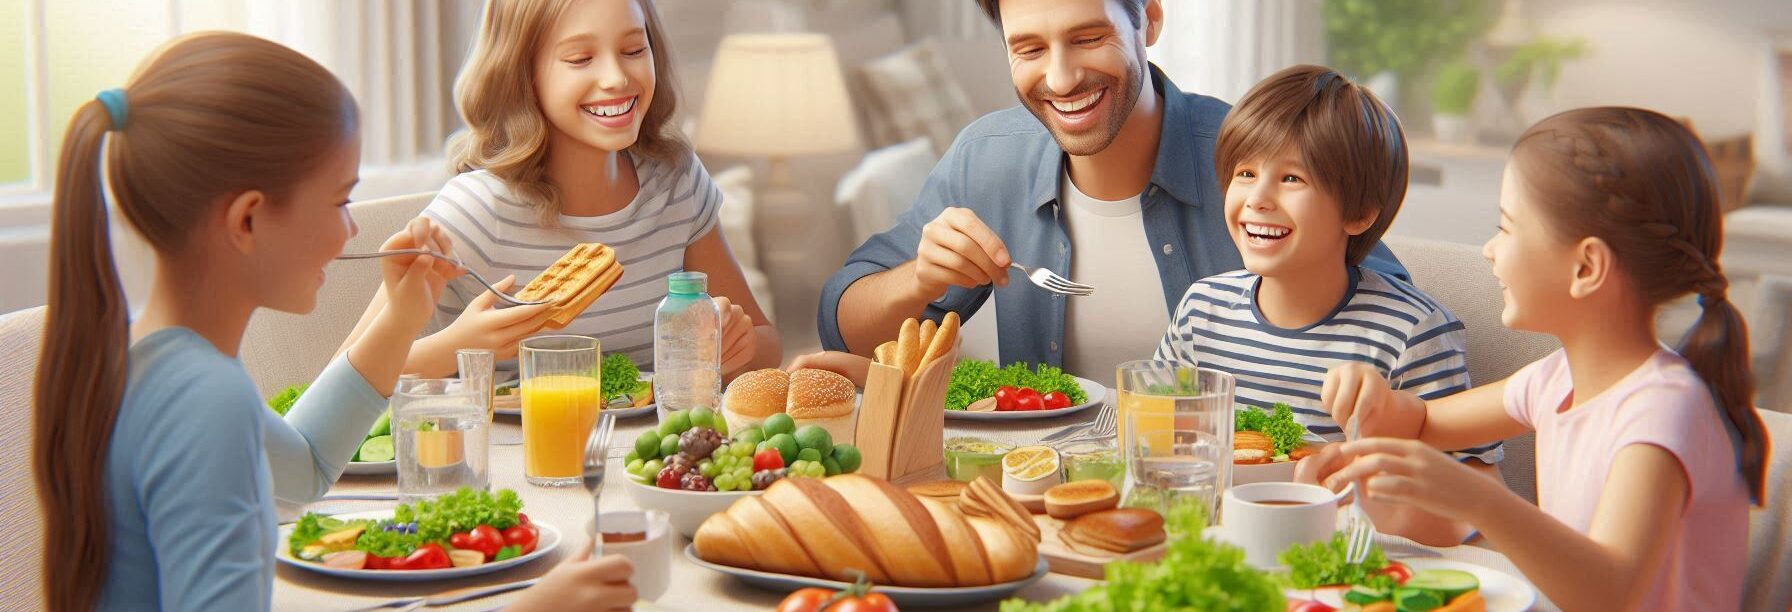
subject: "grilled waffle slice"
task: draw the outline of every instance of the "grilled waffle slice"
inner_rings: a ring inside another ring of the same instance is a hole
[[[522,300],[551,300],[551,313],[546,328],[561,329],[567,325],[601,295],[615,284],[623,272],[623,268],[616,260],[613,249],[600,243],[584,243],[577,245],[525,286],[515,297]]]

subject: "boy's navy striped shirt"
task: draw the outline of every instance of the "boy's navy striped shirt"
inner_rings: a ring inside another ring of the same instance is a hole
[[[1326,372],[1334,366],[1356,360],[1374,366],[1395,387],[1431,400],[1469,389],[1463,326],[1446,308],[1407,282],[1368,268],[1354,267],[1345,299],[1321,321],[1301,329],[1284,329],[1266,322],[1254,298],[1261,277],[1243,270],[1208,277],[1193,284],[1185,294],[1154,357],[1228,372],[1236,378],[1236,403],[1266,409],[1279,402],[1292,406],[1297,421],[1329,441],[1343,441],[1342,428],[1322,409],[1320,394]],[[1492,464],[1504,457],[1501,445],[1497,443],[1460,452]]]

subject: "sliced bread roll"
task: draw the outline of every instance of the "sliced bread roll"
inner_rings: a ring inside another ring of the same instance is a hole
[[[1011,582],[1031,575],[1037,562],[1037,550],[1035,541],[1000,520],[974,516],[967,517],[967,521],[978,535],[984,546],[984,550],[993,583]]]
[[[874,554],[877,549],[869,527],[852,508],[850,502],[828,487],[813,479],[786,479],[791,486],[775,486],[766,490],[762,497],[766,502],[775,506],[795,529],[791,532],[799,544],[819,561],[821,576],[849,583],[856,580],[852,570],[862,571],[873,584],[888,584],[892,578]]]
[[[923,497],[920,501],[936,522],[948,547],[952,562],[952,568],[958,584],[989,584],[993,582],[990,576],[986,553],[983,548],[982,540],[973,529],[965,516],[952,510],[947,503]]]
[[[885,481],[852,474],[826,479],[825,485],[837,492],[858,512],[869,529],[878,559],[896,583],[910,586],[943,587],[957,584],[950,555],[940,529],[931,515],[915,496],[899,489]],[[799,478],[797,484],[806,484]]]

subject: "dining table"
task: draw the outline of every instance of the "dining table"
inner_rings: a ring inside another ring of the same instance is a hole
[[[523,511],[536,521],[546,522],[560,529],[563,539],[555,550],[531,562],[487,574],[429,582],[385,582],[334,577],[282,564],[277,568],[273,596],[274,610],[352,610],[378,605],[398,598],[427,595],[454,589],[492,585],[540,577],[580,549],[581,538],[590,538],[593,508],[589,494],[580,486],[557,488],[530,485],[524,479],[522,445],[489,445],[490,488],[516,490],[523,502]],[[639,602],[634,609],[714,612],[775,609],[786,593],[761,589],[691,562],[682,553],[689,540],[674,532],[669,587],[657,600]],[[1062,416],[1028,420],[990,421],[947,420],[944,437],[973,436],[1013,445],[1033,444],[1049,433],[1091,421],[1100,410],[1092,408]],[[304,506],[282,505],[282,522],[295,520],[299,510],[330,514],[390,509],[397,501],[331,498],[347,496],[378,496],[395,492],[394,475],[344,475],[323,500]],[[630,441],[659,423],[652,412],[616,421],[599,506],[605,511],[639,509],[628,490],[622,457]],[[1422,545],[1397,536],[1378,534],[1375,539],[1390,558],[1430,557],[1470,563],[1516,576],[1523,576],[1505,556],[1489,548],[1470,544],[1443,548]],[[1043,603],[1085,590],[1099,581],[1049,572],[1040,579],[1018,590],[1013,596]],[[503,607],[523,596],[520,590],[443,608],[463,610],[489,610]],[[520,417],[499,415],[492,424],[492,439],[520,439]],[[1539,592],[1534,610],[1558,610]],[[1000,600],[956,609],[997,610]]]

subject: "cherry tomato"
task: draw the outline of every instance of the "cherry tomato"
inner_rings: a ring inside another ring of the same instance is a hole
[[[1038,391],[1028,388],[1022,388],[1017,392],[1015,402],[1015,410],[1020,411],[1029,411],[1044,410],[1044,405],[1043,398]]]
[[[377,555],[368,554],[363,569],[374,570],[384,570],[395,569],[393,566],[397,558],[376,556]]]
[[[1308,600],[1298,600],[1290,599],[1287,604],[1287,612],[1334,612],[1334,608],[1320,602]]]
[[[1378,574],[1383,574],[1391,576],[1397,584],[1403,585],[1411,578],[1412,573],[1409,567],[1397,562],[1391,562],[1388,566],[1376,572]]]
[[[431,543],[420,546],[409,555],[401,559],[393,560],[391,569],[400,570],[418,570],[441,569],[452,567],[451,561],[445,550],[438,544]]]
[[[886,595],[876,592],[872,592],[856,597],[845,597],[827,609],[827,612],[898,612],[898,608]]]
[[[528,516],[524,513],[518,512],[518,524],[526,525],[530,525],[532,524]]]
[[[453,548],[477,551],[484,555],[486,561],[491,561],[502,547],[506,545],[505,539],[500,531],[490,525],[482,524],[468,532],[453,534],[450,538],[450,543]]]
[[[518,525],[503,530],[502,534],[506,545],[514,545],[519,547],[519,556],[529,554],[535,550],[538,538],[538,533],[533,525]]]
[[[778,605],[777,612],[819,612],[822,608],[834,595],[833,591],[821,588],[804,588],[790,594]]]
[[[1042,397],[1045,409],[1052,410],[1070,407],[1072,405],[1068,396],[1061,392],[1057,391],[1053,391],[1043,395]]]
[[[773,448],[769,448],[760,451],[753,456],[753,471],[756,473],[762,470],[774,470],[785,467],[782,456],[778,450]]]
[[[1010,386],[1003,386],[998,388],[994,395],[997,407],[996,411],[1011,411],[1016,409],[1014,401],[1017,393],[1017,389]]]

